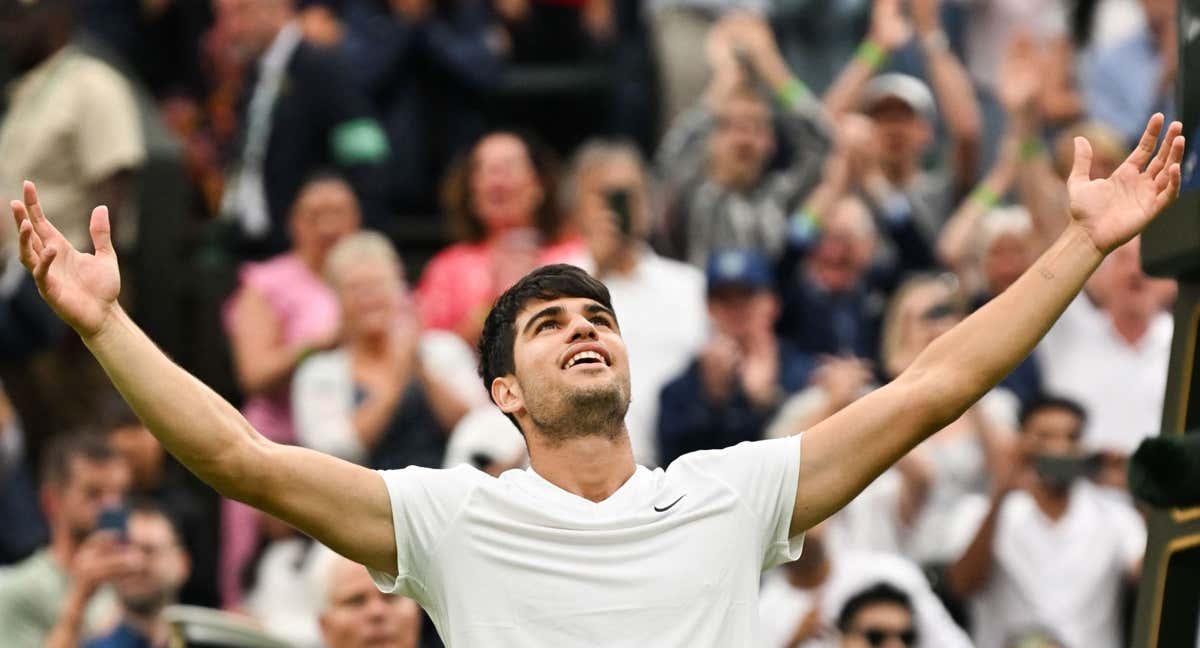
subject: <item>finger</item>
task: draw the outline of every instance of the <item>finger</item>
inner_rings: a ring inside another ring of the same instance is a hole
[[[1182,129],[1182,125],[1178,122],[1172,122],[1167,131],[1159,147],[1157,152],[1146,171],[1147,175],[1152,178],[1157,178],[1163,169],[1167,167],[1169,157],[1175,144],[1175,140],[1180,136]]]
[[[47,242],[58,233],[57,229],[46,219],[38,198],[36,187],[32,181],[26,180],[23,185],[24,202],[33,227],[43,241]]]
[[[106,206],[102,205],[93,209],[89,227],[96,256],[110,258],[115,258],[115,252],[112,244],[109,214]]]
[[[1181,172],[1179,163],[1174,163],[1168,169],[1167,173],[1169,180],[1167,187],[1160,192],[1156,198],[1154,210],[1155,215],[1159,213],[1178,196],[1181,182]]]
[[[23,221],[19,228],[19,256],[22,264],[27,270],[31,271],[37,266],[40,259],[40,252],[33,242],[36,237],[31,224],[27,221]]]
[[[1162,129],[1164,118],[1163,113],[1155,113],[1150,119],[1137,147],[1130,153],[1125,162],[1132,164],[1141,170],[1150,159]]]
[[[19,233],[21,231],[22,223],[26,223],[30,230],[32,247],[34,252],[40,254],[42,247],[42,243],[40,239],[33,230],[32,225],[29,221],[28,214],[24,204],[19,201],[13,201],[9,204],[12,209],[15,222]]]
[[[53,247],[46,247],[38,260],[37,264],[32,269],[33,276],[36,282],[40,284],[45,281],[52,263],[57,255],[57,249]]]
[[[1086,138],[1077,136],[1074,140],[1074,160],[1072,169],[1068,179],[1068,185],[1088,182],[1090,179],[1090,171],[1092,164],[1092,149],[1090,144]]]

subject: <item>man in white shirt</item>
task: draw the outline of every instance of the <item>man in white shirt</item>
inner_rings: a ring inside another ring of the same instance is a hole
[[[1128,457],[1143,439],[1154,434],[1160,426],[1173,330],[1172,316],[1163,309],[1174,297],[1174,281],[1151,279],[1140,268],[1140,239],[1136,238],[1109,255],[1088,285],[1087,294],[1079,294],[1037,347],[1045,391],[1078,400],[1088,414],[1088,427],[1083,441],[1090,449],[1111,450]]]
[[[627,143],[596,140],[586,142],[575,155],[562,190],[563,210],[572,215],[587,244],[594,266],[593,273],[609,290],[614,309],[620,313],[622,336],[630,353],[631,401],[626,421],[636,462],[651,467],[658,465],[655,437],[659,406],[659,395],[664,385],[683,370],[706,340],[708,318],[705,299],[705,278],[699,268],[659,256],[646,243],[652,225],[651,200],[644,163],[637,149]],[[673,326],[662,326],[665,321],[673,321]]]
[[[958,627],[930,587],[925,577],[917,566],[901,556],[869,551],[845,551],[831,543],[830,524],[826,522],[806,532],[804,552],[800,558],[767,575],[760,594],[759,612],[764,644],[768,648],[831,648],[838,645],[833,631],[838,625],[839,611],[858,593],[878,583],[884,583],[904,593],[911,602],[912,620],[920,638],[918,646],[932,648],[971,648],[972,644],[964,631]]]
[[[949,542],[963,547],[961,540],[977,528],[960,559],[948,569],[948,585],[957,595],[970,597],[974,638],[979,648],[1003,648],[1032,628],[1050,628],[1069,646],[1116,648],[1120,645],[1120,597],[1123,585],[1136,580],[1147,540],[1143,521],[1118,491],[1105,491],[1082,477],[1088,464],[1081,445],[1085,417],[1082,407],[1068,399],[1050,398],[1032,403],[1022,414],[1018,456],[1012,475],[1002,481],[989,505],[979,501],[965,502],[959,516],[966,533],[952,532]]]
[[[481,373],[495,403],[523,431],[532,467],[492,478],[467,465],[447,470],[412,468],[380,473],[303,448],[272,443],[254,431],[232,406],[170,362],[118,307],[119,277],[104,207],[94,209],[91,226],[96,255],[77,252],[43,215],[33,183],[24,186],[24,201],[12,203],[23,263],[54,310],[75,329],[147,426],[184,465],[223,494],[260,508],[370,569],[381,588],[406,594],[425,607],[446,643],[456,646],[758,646],[758,588],[760,571],[798,557],[803,532],[832,514],[919,442],[957,418],[1029,353],[1107,254],[1137,233],[1178,194],[1182,125],[1172,124],[1158,156],[1153,154],[1164,120],[1156,114],[1131,157],[1108,179],[1090,180],[1091,147],[1080,137],[1070,184],[1072,222],[1040,260],[1005,292],[929,345],[902,375],[800,435],[684,455],[664,471],[636,466],[624,422],[630,395],[628,355],[605,286],[575,267],[558,265],[535,270],[502,295],[488,316],[481,340]]]

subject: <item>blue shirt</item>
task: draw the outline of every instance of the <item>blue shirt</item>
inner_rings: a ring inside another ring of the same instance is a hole
[[[108,635],[90,641],[85,644],[85,648],[153,648],[149,640],[127,624],[123,623]]]
[[[1171,92],[1160,91],[1163,67],[1156,44],[1147,30],[1109,48],[1087,53],[1080,62],[1079,75],[1089,117],[1114,127],[1132,143],[1143,133],[1148,116],[1157,111],[1163,111],[1169,123],[1174,114]]]

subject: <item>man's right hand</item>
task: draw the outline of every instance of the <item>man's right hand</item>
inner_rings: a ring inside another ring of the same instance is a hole
[[[122,543],[113,531],[101,530],[93,533],[79,546],[68,569],[72,587],[85,598],[90,597],[100,587],[129,572],[132,568],[132,556],[130,547]]]
[[[11,206],[19,235],[20,258],[23,265],[32,273],[40,293],[56,314],[85,338],[95,336],[118,308],[116,301],[120,290],[120,279],[116,255],[112,245],[108,211],[105,206],[96,207],[91,214],[90,230],[95,250],[94,255],[77,251],[49,221],[43,212],[33,182],[24,181],[24,201],[12,201]]]

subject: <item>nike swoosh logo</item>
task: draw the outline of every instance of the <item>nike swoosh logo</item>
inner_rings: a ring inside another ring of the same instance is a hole
[[[675,506],[676,504],[686,496],[686,494],[682,495],[673,502],[666,506],[661,508],[657,506],[653,507],[656,512],[664,512]]]

